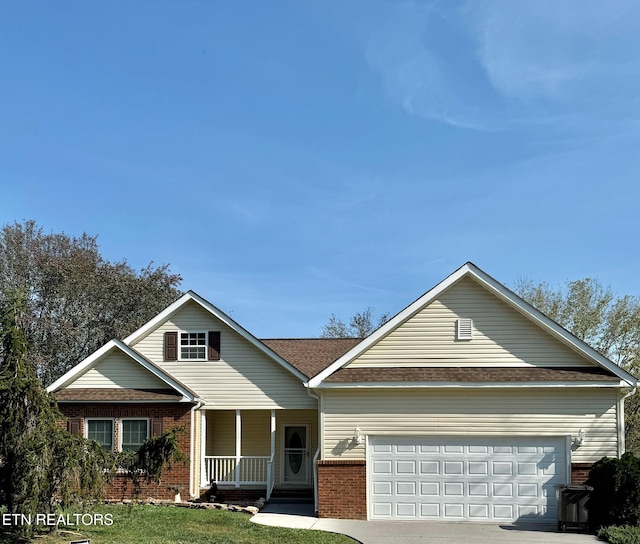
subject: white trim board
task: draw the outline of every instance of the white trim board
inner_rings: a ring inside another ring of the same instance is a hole
[[[319,387],[326,378],[358,357],[385,336],[420,310],[432,302],[446,290],[465,277],[470,277],[490,292],[511,306],[551,335],[596,365],[609,370],[631,387],[637,387],[637,379],[539,311],[472,263],[468,262],[446,278],[403,310],[365,339],[318,374],[310,379],[308,383],[309,387],[314,388]]]

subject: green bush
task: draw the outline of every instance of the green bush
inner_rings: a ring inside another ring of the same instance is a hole
[[[611,526],[600,529],[597,534],[598,538],[606,541],[612,544],[640,544],[640,528],[631,526]]]
[[[631,453],[625,453],[620,459],[604,457],[594,464],[586,483],[594,488],[590,499],[587,504],[589,515],[589,523],[592,529],[610,526],[637,526],[640,519],[640,459]]]

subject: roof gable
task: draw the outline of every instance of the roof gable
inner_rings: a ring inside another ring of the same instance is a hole
[[[592,364],[607,370],[628,384],[635,386],[637,382],[635,378],[541,313],[511,291],[471,263],[467,263],[403,310],[384,325],[311,379],[309,383],[309,387],[317,387],[334,373],[347,366],[356,359],[365,357],[367,353],[424,309],[441,297],[446,296],[447,291],[464,279],[472,280],[486,292],[489,297],[496,297],[499,305],[503,306],[524,322],[537,325],[537,329],[545,337],[555,339],[555,344],[568,355],[576,356],[577,360],[583,357],[585,365]],[[462,365],[459,360],[455,365]],[[566,366],[566,362],[560,366]]]
[[[307,376],[246,330],[226,314],[209,302],[192,291],[191,290],[125,339],[124,343],[133,346],[175,316],[189,304],[195,304],[231,329],[250,344],[303,382],[307,381]]]
[[[118,340],[114,339],[85,359],[47,387],[47,392],[55,392],[73,385],[85,375],[101,365],[107,363],[109,355],[118,354],[123,355],[130,365],[140,365],[134,372],[134,378],[140,378],[144,372],[148,372],[151,378],[158,386],[161,382],[183,396],[182,400],[188,402],[194,402],[199,400],[196,393],[129,346]],[[110,385],[118,385],[112,380]],[[78,388],[83,388],[81,383]]]

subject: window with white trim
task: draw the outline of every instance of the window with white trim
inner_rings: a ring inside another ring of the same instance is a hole
[[[105,451],[114,451],[114,420],[110,418],[109,419],[89,418],[86,421],[86,438],[98,442]]]
[[[107,451],[137,451],[150,436],[151,427],[149,418],[85,418],[85,437],[89,439],[97,442]]]
[[[180,332],[179,339],[179,360],[207,360],[207,332]]]
[[[121,451],[137,451],[149,437],[149,420],[146,418],[133,419],[135,418],[123,418],[120,422]]]

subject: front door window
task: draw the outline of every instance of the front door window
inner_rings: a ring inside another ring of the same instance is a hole
[[[308,484],[308,457],[307,426],[285,426],[285,462],[284,479],[286,483]]]

